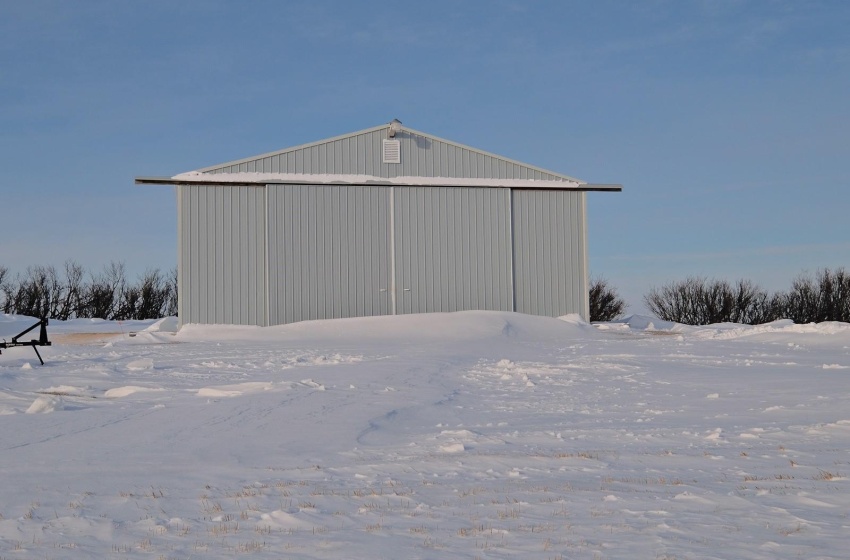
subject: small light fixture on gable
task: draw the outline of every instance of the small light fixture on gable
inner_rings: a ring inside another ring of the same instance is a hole
[[[395,138],[396,134],[402,130],[402,122],[397,119],[393,119],[389,124],[389,134],[388,134],[390,138]]]

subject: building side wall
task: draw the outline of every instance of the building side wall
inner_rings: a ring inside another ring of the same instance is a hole
[[[178,186],[179,317],[181,323],[267,325],[265,271],[266,235],[265,188],[237,186]]]
[[[269,324],[280,324],[306,320],[390,314],[390,287],[388,210],[389,188],[379,187],[268,185],[269,225]]]
[[[588,292],[586,262],[585,193],[581,192],[513,190],[512,195],[515,293],[516,311],[524,313],[557,317],[570,313],[577,313],[588,320]]]
[[[513,305],[512,290],[510,225],[510,190],[494,188],[394,187],[394,225],[396,313],[445,312],[478,309],[511,311]]]
[[[518,162],[514,162],[445,141],[406,131],[399,132],[394,139],[400,140],[401,164],[382,164],[382,140],[388,139],[388,128],[381,128],[298,148],[207,169],[205,173],[237,173],[241,172],[327,174],[354,174],[390,178],[402,176],[474,178],[556,180],[561,178]]]

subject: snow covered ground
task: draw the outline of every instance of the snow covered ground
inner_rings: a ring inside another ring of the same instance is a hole
[[[850,324],[738,326],[683,327],[634,316],[625,322],[590,326],[570,317],[560,320],[489,311],[313,322],[268,328],[190,325],[175,335],[173,321],[124,323],[84,321],[50,324],[53,347],[42,348],[43,368],[29,348],[6,349],[0,358],[0,559],[111,558],[472,558],[723,558],[848,558],[850,499]],[[32,322],[28,318],[0,315],[0,337],[8,340]]]

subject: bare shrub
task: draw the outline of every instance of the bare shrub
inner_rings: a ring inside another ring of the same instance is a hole
[[[8,299],[9,281],[9,273],[7,268],[1,265],[0,266],[0,309],[5,313],[9,312],[6,308]]]
[[[785,318],[784,309],[784,302],[782,293],[772,294],[765,292],[760,292],[752,301],[747,314],[739,322],[745,324],[757,325],[766,323],[780,319]]]
[[[620,318],[623,314],[625,310],[625,303],[619,296],[615,288],[609,285],[605,279],[600,277],[592,280],[589,292],[589,320],[592,322],[600,322],[611,321]]]
[[[724,280],[710,280],[698,277],[689,277],[683,281],[666,284],[660,288],[654,288],[643,298],[649,310],[661,319],[691,325],[701,325],[725,322],[756,324],[771,321],[777,318],[777,300],[759,287],[748,280],[739,280],[732,284]]]
[[[702,286],[706,280],[699,278],[690,277],[683,281],[666,284],[659,288],[653,287],[644,298],[645,303],[650,311],[660,319],[687,324],[699,324],[702,319],[698,301],[702,293]]]
[[[787,318],[791,319],[796,323],[802,323],[832,321],[850,322],[850,275],[842,267],[834,271],[824,269],[817,272],[814,277],[807,275],[800,275],[793,282],[790,291],[780,296],[783,314]]]
[[[114,320],[147,319],[158,318],[177,314],[177,273],[175,269],[166,276],[157,269],[150,270],[141,275],[136,285],[127,281],[125,264],[113,261],[86,282],[83,268],[72,260],[67,260],[61,276],[53,266],[30,266],[24,275],[18,275],[12,280],[7,267],[0,267],[0,308],[1,312],[64,320],[79,317]]]
[[[119,320],[126,320],[135,319],[139,320],[165,317],[173,300],[176,302],[176,291],[172,292],[172,282],[157,269],[153,269],[145,272],[139,279],[137,284],[122,282],[118,291],[118,300],[113,318]],[[176,309],[176,303],[172,306]]]
[[[761,324],[781,318],[780,310],[777,305],[777,297],[771,295],[749,280],[740,279],[730,286],[724,296],[720,322],[730,322],[744,324]]]
[[[158,269],[148,270],[141,278],[139,287],[140,301],[136,311],[136,318],[139,319],[161,318],[168,304],[169,296],[169,285],[167,280]]]
[[[57,301],[55,309],[52,312],[52,318],[66,320],[76,315],[81,305],[84,287],[83,282],[84,273],[82,266],[71,260],[67,260],[64,265],[64,282],[61,288],[61,300]]]
[[[110,262],[100,274],[91,276],[88,284],[85,288],[81,306],[78,310],[78,317],[109,319],[113,318],[117,296],[117,292],[125,283],[124,265],[122,263]]]
[[[164,311],[164,316],[170,317],[178,315],[178,272],[175,266],[170,272],[167,280],[168,294],[168,299]]]
[[[17,276],[12,290],[9,292],[6,304],[10,312],[37,317],[50,317],[56,310],[61,299],[61,287],[55,267],[50,266],[32,266],[27,269],[25,276]]]
[[[121,287],[118,297],[114,312],[111,318],[115,320],[128,320],[135,319],[141,302],[141,291],[139,287],[134,285],[126,284]]]

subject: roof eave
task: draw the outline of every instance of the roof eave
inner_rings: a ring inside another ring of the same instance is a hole
[[[177,179],[170,177],[136,177],[133,182],[138,185],[169,185],[173,186],[178,185],[219,185],[242,186],[265,186],[269,181],[241,181],[189,180]],[[210,175],[210,177],[215,177],[215,175]]]
[[[267,179],[251,181],[230,181],[217,178],[217,173],[203,179],[180,179],[168,177],[135,177],[135,184],[148,185],[195,185],[218,186],[252,186],[257,187],[272,184],[311,185],[362,186],[406,186],[397,182],[379,179],[363,181],[344,181],[340,180],[320,181],[312,181],[307,177],[289,180],[283,179]],[[560,190],[584,192],[622,192],[622,185],[614,184],[598,184],[580,183],[576,186],[566,187],[558,186],[559,181],[540,181],[538,185],[493,185],[489,188],[507,188],[529,190]],[[451,178],[447,178],[446,184],[434,185],[423,184],[410,186],[452,186]],[[488,185],[479,185],[469,188],[486,188]],[[219,174],[224,178],[228,174]],[[469,185],[453,185],[463,187]]]
[[[579,190],[593,192],[622,192],[623,186],[620,184],[598,184],[584,183]]]

